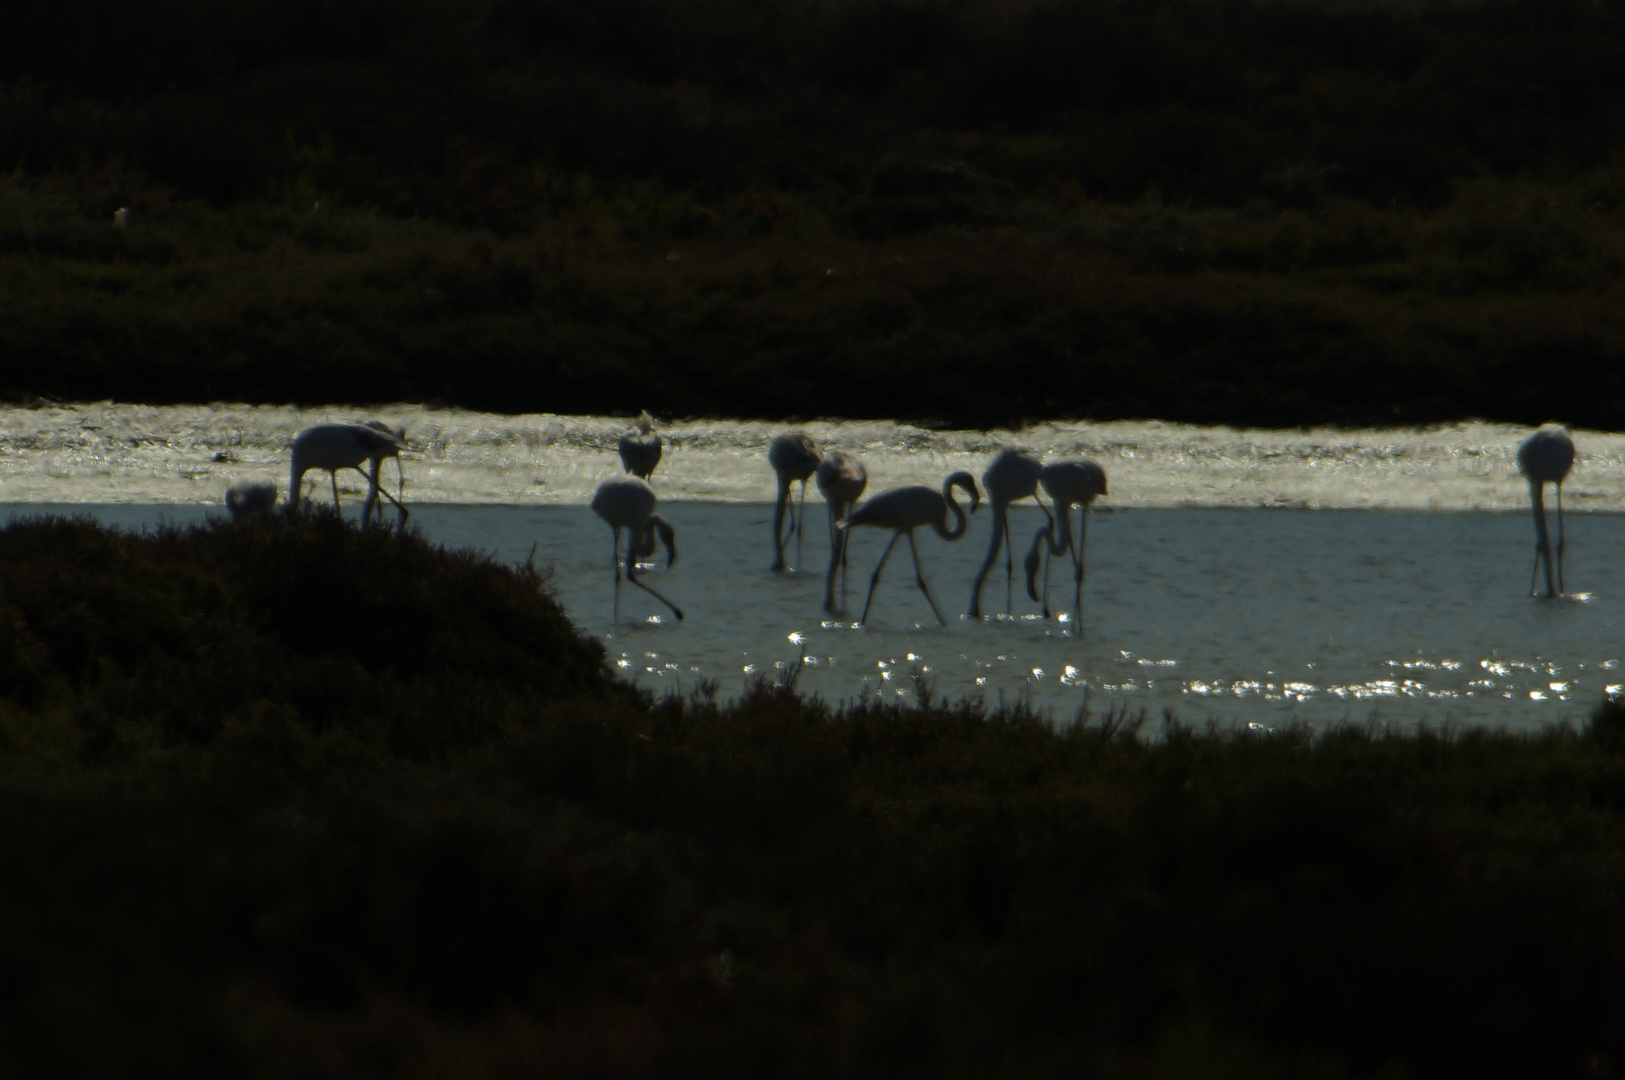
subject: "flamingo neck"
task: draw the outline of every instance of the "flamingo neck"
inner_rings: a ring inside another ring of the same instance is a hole
[[[956,540],[965,534],[968,524],[967,516],[954,498],[953,490],[957,481],[951,480],[943,487],[943,496],[948,509],[954,515],[955,523],[952,528],[945,528],[941,522],[937,523],[936,530],[943,539],[950,541]]]
[[[1071,519],[1070,521],[1071,504],[1064,504],[1057,500],[1058,511],[1056,516],[1059,529],[1051,531],[1051,554],[1060,554],[1071,550],[1073,541]]]
[[[668,567],[674,563],[677,554],[675,544],[675,531],[668,521],[658,514],[652,514],[647,523],[647,536],[646,545],[648,550],[652,552],[654,548],[654,538],[657,534],[667,552],[667,563]]]

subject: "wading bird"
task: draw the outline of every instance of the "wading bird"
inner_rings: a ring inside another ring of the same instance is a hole
[[[646,480],[651,477],[661,459],[662,451],[662,438],[654,429],[654,420],[645,409],[633,424],[633,430],[622,435],[618,440],[617,449],[624,471]]]
[[[1084,573],[1084,550],[1089,506],[1095,498],[1107,494],[1107,478],[1101,466],[1091,460],[1067,460],[1046,465],[1040,475],[1040,484],[1050,497],[1055,509],[1055,517],[1050,524],[1040,528],[1035,536],[1033,546],[1024,561],[1029,597],[1040,600],[1035,581],[1040,558],[1040,547],[1045,547],[1044,560],[1045,566],[1042,611],[1046,618],[1051,614],[1048,605],[1048,558],[1064,551],[1070,552],[1073,564],[1075,634],[1081,634],[1081,591]],[[1075,543],[1071,532],[1070,513],[1073,506],[1080,506],[1079,528]]]
[[[962,487],[971,496],[971,513],[975,512],[980,502],[980,493],[971,474],[959,470],[946,478],[940,491],[921,485],[892,489],[875,496],[849,515],[843,526],[847,529],[869,526],[892,529],[893,535],[875,569],[860,622],[867,624],[869,610],[882,570],[898,539],[907,534],[916,569],[916,582],[942,625],[947,625],[929,591],[921,569],[913,533],[916,528],[930,525],[944,540],[953,541],[964,535],[969,520],[953,497],[952,488]],[[947,517],[951,512],[956,519],[954,526],[948,528]]]
[[[612,564],[615,570],[614,620],[618,622],[618,599],[622,574],[620,564],[620,531],[628,530],[625,576],[627,580],[653,595],[668,607],[679,622],[684,618],[682,611],[668,599],[635,576],[639,550],[654,551],[654,537],[656,533],[667,549],[669,567],[676,557],[674,528],[655,511],[657,497],[647,483],[639,477],[610,480],[600,485],[590,504],[594,512],[612,528]]]
[[[1547,597],[1558,596],[1564,591],[1562,563],[1565,546],[1561,497],[1562,485],[1572,467],[1575,455],[1574,443],[1567,428],[1554,422],[1540,426],[1520,447],[1517,456],[1520,472],[1528,479],[1537,536],[1535,563],[1532,573],[1530,592],[1533,596],[1541,564],[1544,559]],[[1559,540],[1556,546],[1556,585],[1553,576],[1553,551],[1546,525],[1543,490],[1545,483],[1555,484]]]
[[[987,555],[975,578],[968,616],[975,618],[981,617],[980,596],[985,579],[994,564],[1002,545],[1006,550],[1007,576],[1007,614],[1013,607],[1013,545],[1008,545],[1009,522],[1008,511],[1010,502],[1032,496],[1051,524],[1054,520],[1036,495],[1043,464],[1032,452],[1006,446],[994,459],[982,475],[983,485],[992,510],[992,534]]]
[[[297,510],[301,497],[303,475],[312,468],[330,472],[335,508],[340,504],[335,474],[342,469],[353,469],[368,479],[369,488],[363,514],[363,523],[367,522],[380,494],[395,504],[404,523],[408,512],[399,499],[382,490],[379,484],[380,463],[384,457],[397,457],[405,445],[402,431],[377,421],[366,423],[333,423],[314,426],[300,432],[293,442],[288,509]],[[362,462],[371,462],[371,475],[361,469]]]
[[[784,549],[792,530],[797,535],[797,562],[799,566],[801,554],[801,522],[804,515],[790,508],[790,529],[784,529],[785,508],[790,507],[790,486],[798,481],[802,484],[800,510],[804,511],[806,481],[814,475],[822,456],[817,444],[806,432],[798,430],[773,437],[768,450],[768,459],[777,476],[777,493],[773,521],[775,555],[771,570],[778,571],[785,569]]]
[[[835,450],[826,455],[817,467],[815,475],[817,487],[828,503],[831,561],[826,585],[825,610],[831,612],[837,611],[834,596],[834,583],[838,571],[841,579],[843,606],[845,597],[845,576],[847,560],[847,532],[837,526],[839,522],[844,521],[867,486],[866,470],[857,457],[843,450]]]
[[[251,516],[268,512],[274,508],[277,491],[276,485],[272,482],[242,480],[233,484],[226,492],[225,502],[232,519],[240,521]]]

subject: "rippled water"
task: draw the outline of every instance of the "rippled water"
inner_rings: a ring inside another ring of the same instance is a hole
[[[922,678],[938,695],[1035,704],[1059,718],[1114,708],[1274,726],[1297,720],[1527,727],[1583,720],[1605,694],[1619,692],[1625,585],[1617,556],[1625,540],[1625,438],[1577,431],[1580,458],[1566,491],[1570,598],[1549,602],[1528,598],[1533,529],[1512,453],[1527,430],[1481,424],[1401,432],[1250,432],[1150,424],[1052,426],[1010,433],[928,432],[889,423],[807,425],[819,439],[863,454],[874,491],[900,482],[937,482],[951,468],[980,472],[997,447],[1014,440],[1047,456],[1092,455],[1108,468],[1112,491],[1091,519],[1081,637],[1040,614],[1017,585],[1012,618],[961,619],[989,534],[985,510],[955,545],[921,534],[923,570],[950,625],[940,628],[915,586],[907,546],[898,547],[879,587],[869,627],[853,626],[886,535],[856,533],[847,616],[833,620],[820,610],[828,548],[823,505],[812,495],[800,574],[769,573],[772,477],[764,445],[783,424],[672,424],[655,486],[678,533],[679,562],[647,577],[689,615],[679,624],[647,594],[623,587],[620,623],[612,620],[608,530],[583,506],[598,482],[619,473],[612,449],[624,419],[495,416],[398,407],[375,414],[408,425],[407,492],[413,524],[435,541],[475,548],[553,568],[559,597],[579,625],[602,639],[624,674],[655,692],[686,692],[709,679],[728,697],[752,677],[778,678],[799,661],[798,687],[833,701],[875,694],[912,701]],[[282,477],[293,432],[311,423],[373,414],[232,406],[162,409],[106,405],[3,411],[11,435],[0,447],[0,493],[12,512],[79,509],[124,526],[201,521],[233,479]],[[1042,518],[1034,508],[1017,508],[1012,529],[1024,547]],[[1005,609],[1002,569],[983,592],[984,611]],[[1052,604],[1071,606],[1065,568],[1056,571]]]
[[[620,623],[613,622],[608,530],[584,507],[418,506],[412,520],[430,539],[520,562],[529,557],[554,571],[558,595],[576,623],[602,639],[622,672],[656,693],[690,691],[704,678],[730,697],[752,676],[777,678],[804,656],[797,686],[836,702],[876,694],[912,702],[922,675],[938,695],[1035,704],[1061,719],[1109,708],[1274,726],[1296,721],[1531,727],[1583,720],[1605,694],[1619,691],[1625,578],[1611,554],[1625,545],[1625,516],[1571,516],[1569,580],[1586,591],[1556,602],[1528,598],[1531,542],[1524,514],[1345,511],[1119,510],[1092,515],[1081,638],[1055,619],[1043,620],[1017,583],[1013,617],[961,618],[987,541],[987,515],[976,514],[968,539],[949,545],[931,534],[919,540],[926,578],[950,625],[940,628],[916,587],[906,547],[899,546],[880,583],[869,627],[854,627],[884,535],[856,533],[846,618],[822,613],[823,572],[769,573],[770,506],[680,501],[665,508],[677,531],[679,559],[671,569],[646,571],[646,579],[685,610],[681,624],[647,594],[623,585]],[[115,506],[82,508],[125,526],[203,520],[202,507]],[[802,563],[822,569],[828,552],[822,508],[810,511]],[[1006,584],[1001,570],[984,591],[984,611],[1003,611]],[[1036,510],[1016,510],[1013,530],[1024,538],[1042,521]],[[1064,568],[1057,571],[1052,604],[1070,607]]]

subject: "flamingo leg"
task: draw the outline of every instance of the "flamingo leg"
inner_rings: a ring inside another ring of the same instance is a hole
[[[619,559],[619,541],[620,527],[615,525],[612,529],[612,568],[614,575],[614,600],[612,622],[618,622],[618,604],[621,575]]]
[[[1006,615],[1013,615],[1013,545],[1008,543],[1009,533],[1008,508],[1006,508],[1005,520],[1002,527],[1002,531],[1005,543],[1007,582]]]
[[[973,590],[968,615],[974,618],[981,618],[980,597],[985,579],[995,562],[1008,527],[1007,508],[1003,503],[996,503],[993,508],[992,534],[988,551],[983,563],[977,573],[973,586]]]
[[[826,583],[826,589],[824,603],[824,610],[833,614],[838,610],[834,599],[835,581],[840,569],[841,552],[839,538],[835,536],[832,528],[831,545],[831,558]],[[832,519],[834,512],[832,507],[831,512]]]
[[[849,550],[850,534],[843,532],[841,539],[841,565],[840,569],[841,589],[841,607],[845,610],[848,584]]]
[[[382,509],[378,498],[386,499],[394,504],[400,513],[400,520],[403,525],[410,513],[401,502],[380,486],[379,481],[380,464],[375,461],[370,475],[356,466],[352,466],[356,471],[369,480],[369,490],[367,499],[364,505],[362,520],[363,525],[368,524],[373,510],[376,506],[381,520]]]
[[[781,571],[785,569],[783,553],[787,535],[784,529],[784,521],[786,509],[789,502],[789,492],[790,482],[787,477],[780,475],[774,513],[773,524],[775,554],[774,561],[770,569],[774,571]]]
[[[884,566],[902,532],[898,531],[894,533],[874,571],[865,606],[860,622],[866,625],[873,597]]]
[[[851,536],[849,530],[842,529],[840,533],[841,561],[841,604],[844,611],[847,601],[847,594],[850,547]],[[851,511],[852,503],[847,503],[843,508],[843,517]]]
[[[911,529],[908,533],[908,538],[916,572],[917,585],[925,596],[938,620],[940,625],[946,626],[946,622],[936,604],[928,589],[918,556],[917,546]]]
[[[1081,637],[1082,621],[1081,592],[1084,575],[1084,566],[1085,534],[1089,507],[1085,504],[1080,507],[1080,523],[1076,549],[1074,553],[1074,637]]]
[[[1543,496],[1543,485],[1531,480],[1532,511],[1534,516],[1537,536],[1535,573],[1532,574],[1531,595],[1535,594],[1535,579],[1543,561],[1545,573],[1547,590],[1548,597],[1557,595],[1553,577],[1553,556],[1544,513]]]
[[[795,522],[797,545],[797,560],[795,569],[799,569],[802,564],[802,542],[804,521],[805,501],[807,483],[805,479],[801,481],[800,503]]]
[[[1562,595],[1566,593],[1563,575],[1563,562],[1565,546],[1565,539],[1561,496],[1562,486],[1560,480],[1556,485],[1556,499],[1558,530],[1558,540],[1556,548],[1557,576],[1558,593]]]
[[[1041,609],[1043,617],[1047,619],[1051,616],[1052,612],[1048,604],[1048,591],[1049,587],[1051,562],[1054,553],[1053,548],[1054,539],[1053,530],[1049,530],[1044,555],[1043,595]]]
[[[359,467],[355,467],[368,481],[368,492],[363,506],[362,523],[363,527],[370,524],[374,509],[378,508],[380,491],[379,478],[381,466],[378,459],[372,459],[370,472],[362,472]]]

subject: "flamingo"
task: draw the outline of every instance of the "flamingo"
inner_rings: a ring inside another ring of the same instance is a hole
[[[826,587],[825,610],[831,612],[837,611],[834,600],[834,582],[838,567],[841,575],[844,602],[847,533],[837,527],[839,522],[845,519],[866,488],[867,476],[865,468],[855,456],[843,450],[835,450],[825,456],[816,469],[816,484],[828,503],[830,527],[831,561]]]
[[[298,510],[303,475],[313,468],[330,472],[335,506],[339,503],[336,474],[340,469],[353,469],[368,479],[369,489],[363,513],[363,523],[367,521],[379,495],[395,503],[404,522],[408,512],[400,500],[379,487],[380,464],[384,457],[397,457],[405,447],[404,432],[378,421],[365,423],[333,423],[314,426],[301,431],[294,440],[291,465],[289,510]],[[360,468],[362,462],[371,462],[371,475]]]
[[[1051,499],[1056,513],[1055,520],[1038,530],[1031,550],[1024,560],[1028,592],[1032,599],[1039,600],[1035,580],[1040,557],[1039,550],[1048,539],[1046,556],[1070,552],[1073,563],[1075,592],[1073,610],[1081,633],[1081,590],[1084,571],[1084,547],[1089,506],[1095,498],[1107,494],[1107,478],[1101,466],[1091,460],[1081,459],[1056,462],[1045,466],[1040,475],[1040,484]],[[1079,529],[1075,547],[1071,530],[1070,513],[1073,506],[1081,506]],[[1048,575],[1047,558],[1042,609],[1046,619],[1050,613],[1047,596]],[[1054,526],[1059,521],[1059,536]]]
[[[1519,470],[1528,479],[1537,536],[1535,564],[1532,573],[1530,592],[1534,596],[1537,576],[1544,559],[1547,597],[1557,596],[1563,592],[1562,561],[1565,547],[1561,498],[1562,485],[1571,469],[1575,455],[1573,440],[1567,428],[1557,423],[1546,423],[1521,444],[1517,455]],[[1553,551],[1546,526],[1543,492],[1545,483],[1555,484],[1559,539],[1556,548],[1556,588],[1553,584]]]
[[[594,512],[612,528],[612,564],[615,569],[614,619],[618,622],[618,603],[621,574],[619,558],[619,536],[623,528],[628,531],[625,577],[629,581],[653,595],[668,607],[679,622],[685,619],[682,611],[668,599],[635,576],[639,549],[649,552],[654,551],[654,534],[658,533],[667,550],[669,567],[676,558],[674,529],[663,517],[655,513],[657,497],[646,481],[635,476],[609,480],[599,486],[590,504]]]
[[[842,527],[875,526],[892,529],[893,535],[874,571],[861,622],[865,623],[882,570],[898,539],[907,534],[913,556],[918,586],[928,601],[940,624],[947,625],[929,591],[921,570],[913,532],[917,527],[930,526],[945,540],[954,541],[963,536],[969,520],[953,497],[953,487],[962,487],[971,496],[971,513],[975,512],[980,502],[980,494],[971,473],[959,470],[946,478],[940,491],[927,486],[917,485],[888,490],[870,499],[861,507],[850,513]],[[949,512],[957,519],[952,529],[946,524]]]
[[[249,517],[270,511],[274,506],[277,490],[273,482],[244,481],[235,482],[226,492],[225,500],[228,511],[235,522]]]
[[[650,479],[662,456],[662,439],[654,429],[654,420],[645,409],[633,424],[633,430],[620,436],[617,446],[619,456],[625,471],[645,480]]]
[[[784,550],[789,534],[782,528],[786,509],[790,504],[790,485],[798,481],[802,484],[801,508],[804,512],[805,482],[813,476],[822,458],[821,452],[812,438],[805,431],[795,430],[772,438],[768,451],[768,459],[776,474],[778,487],[773,521],[775,552],[775,559],[770,569],[780,571],[785,569]],[[800,562],[801,515],[791,509],[791,527],[796,533],[798,542],[797,561]]]
[[[1053,523],[1048,511],[1037,497],[1037,490],[1043,465],[1037,456],[1028,451],[1006,446],[994,459],[984,472],[982,479],[993,514],[992,535],[987,555],[975,578],[968,616],[975,618],[981,617],[980,596],[985,579],[991,569],[1002,546],[1006,546],[1009,530],[1008,509],[1010,503],[1020,498],[1033,497],[1049,521]],[[1012,608],[1013,550],[1007,546],[1007,612]]]

